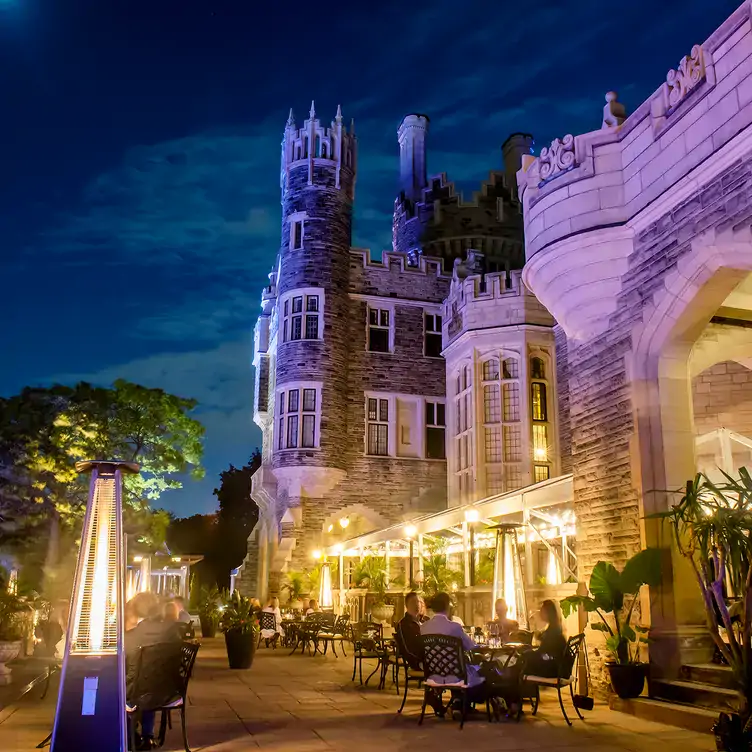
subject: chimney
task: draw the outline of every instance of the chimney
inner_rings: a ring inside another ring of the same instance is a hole
[[[514,133],[508,137],[502,146],[502,151],[506,184],[515,193],[517,183],[516,174],[522,165],[522,160],[523,156],[532,154],[534,142],[532,135],[523,133]]]

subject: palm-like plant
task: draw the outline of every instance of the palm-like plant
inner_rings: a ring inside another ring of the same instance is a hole
[[[280,589],[287,593],[289,602],[298,601],[302,599],[303,595],[307,592],[306,587],[306,577],[302,572],[296,571],[289,571],[286,576],[286,580]]]
[[[423,561],[423,589],[427,595],[432,596],[439,592],[447,592],[462,583],[464,573],[452,569],[449,565],[445,547],[438,545],[428,546],[427,554]]]
[[[688,561],[694,573],[703,598],[709,631],[719,651],[732,670],[740,693],[740,714],[745,721],[750,718],[752,687],[752,477],[746,468],[740,468],[738,480],[724,472],[725,482],[716,484],[701,472],[687,483],[681,500],[667,511],[651,516],[669,521],[678,552]],[[738,600],[734,608],[727,595],[727,587]],[[726,638],[719,632],[722,627]]]
[[[384,557],[371,555],[367,555],[358,562],[353,569],[352,578],[355,587],[365,587],[376,594],[376,603],[381,604],[385,602],[386,598],[386,594],[389,584],[386,568],[386,561]]]

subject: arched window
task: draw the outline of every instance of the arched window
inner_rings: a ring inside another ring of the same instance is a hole
[[[531,378],[536,379],[546,379],[545,370],[545,366],[544,362],[541,358],[537,357],[533,357],[531,360]]]
[[[470,365],[463,365],[458,371],[456,377],[455,418],[454,444],[456,461],[455,473],[457,480],[460,501],[466,501],[470,499],[473,492],[472,483],[474,462],[473,457],[473,422],[472,373]]]
[[[321,147],[322,149],[321,139],[319,135],[315,135],[315,149],[314,156],[317,157],[321,157]]]
[[[483,380],[485,381],[497,379],[499,378],[499,360],[495,358],[487,359],[483,364]]]

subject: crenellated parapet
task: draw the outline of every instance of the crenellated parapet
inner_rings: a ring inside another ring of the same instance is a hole
[[[445,348],[462,334],[474,330],[482,330],[493,327],[529,324],[551,327],[555,324],[552,316],[524,284],[521,270],[486,273],[484,255],[471,249],[464,259],[456,259],[454,266],[449,293],[443,305],[444,343]]]

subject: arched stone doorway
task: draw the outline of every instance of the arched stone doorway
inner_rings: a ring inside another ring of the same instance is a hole
[[[680,498],[668,492],[682,488],[698,471],[697,437],[720,427],[723,411],[712,412],[712,401],[719,407],[730,400],[730,380],[724,369],[714,367],[727,362],[730,355],[739,360],[752,359],[752,243],[719,246],[699,237],[672,273],[666,276],[664,288],[655,293],[641,324],[633,334],[634,349],[630,364],[634,404],[637,471],[635,477],[641,485],[641,510],[644,544],[668,547],[668,529],[646,516],[665,509]],[[680,664],[709,658],[705,613],[692,571],[672,547],[664,575],[665,586],[651,593],[650,613],[656,647],[650,651],[660,673],[675,674]],[[703,398],[705,387],[711,388],[714,399]]]

